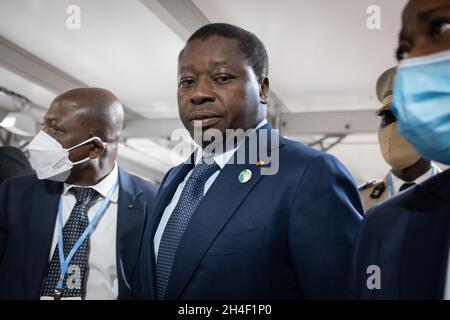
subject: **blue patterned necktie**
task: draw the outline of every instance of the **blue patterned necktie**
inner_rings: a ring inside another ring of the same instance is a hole
[[[175,255],[183,235],[194,213],[198,207],[203,197],[205,183],[216,171],[220,169],[218,165],[212,161],[207,161],[212,164],[205,163],[203,160],[195,166],[190,177],[187,180],[180,197],[168,221],[161,238],[156,265],[156,289],[158,299],[163,299],[171,272]]]
[[[74,187],[72,189],[76,198],[76,203],[72,210],[70,215],[62,230],[64,249],[63,247],[64,257],[67,257],[70,251],[85,230],[89,224],[89,219],[87,213],[87,206],[97,192],[91,188],[84,188]],[[73,257],[65,275],[63,283],[63,289],[61,293],[61,297],[84,297],[85,291],[85,276],[87,265],[89,246],[89,235],[83,242]],[[43,288],[42,296],[55,296],[55,286],[60,277],[60,265],[58,249],[58,244],[54,251]]]
[[[401,192],[405,190],[410,188],[416,184],[413,182],[407,182],[403,184],[402,185],[399,189],[399,192]]]

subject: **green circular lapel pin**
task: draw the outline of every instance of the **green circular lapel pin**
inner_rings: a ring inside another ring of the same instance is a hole
[[[241,171],[239,175],[239,181],[240,183],[244,183],[248,182],[251,178],[252,177],[252,173],[251,170],[247,169]]]

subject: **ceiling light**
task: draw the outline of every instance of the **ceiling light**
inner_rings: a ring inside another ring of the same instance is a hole
[[[26,114],[16,112],[12,112],[7,114],[3,120],[1,121],[0,126],[1,127],[14,134],[22,136],[29,137],[35,136],[36,132],[36,124],[35,120]]]

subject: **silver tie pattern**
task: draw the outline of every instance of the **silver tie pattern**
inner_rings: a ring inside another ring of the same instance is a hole
[[[171,215],[163,232],[160,243],[156,265],[156,290],[158,299],[163,299],[171,272],[175,255],[183,235],[193,215],[200,203],[203,197],[205,183],[216,171],[220,169],[218,165],[213,161],[211,165],[202,161],[195,166],[191,175],[188,179],[182,191],[180,198]]]
[[[64,247],[63,250],[65,259],[72,248],[83,233],[89,224],[89,219],[87,213],[87,205],[92,199],[97,192],[91,188],[84,188],[74,187],[72,189],[76,198],[76,203],[69,217],[62,230]],[[84,297],[85,291],[85,277],[89,248],[89,235],[83,242],[71,260],[70,265],[65,275],[61,297]],[[60,277],[60,265],[58,249],[58,244],[53,254],[43,288],[42,296],[54,296],[56,284]],[[78,277],[71,279],[68,277]],[[69,274],[72,270],[73,274]]]

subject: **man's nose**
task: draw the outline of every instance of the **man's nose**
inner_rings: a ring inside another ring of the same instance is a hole
[[[191,103],[194,105],[202,105],[202,104],[215,101],[215,96],[211,81],[206,79],[199,79],[195,85],[192,94],[191,99]]]
[[[53,129],[48,125],[43,125],[42,127],[42,131],[43,131],[50,136],[55,139],[56,139],[55,136],[55,130]]]

